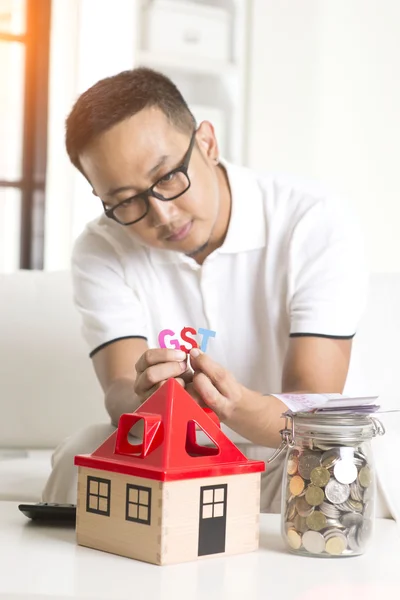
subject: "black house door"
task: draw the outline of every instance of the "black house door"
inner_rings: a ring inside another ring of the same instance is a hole
[[[225,552],[226,524],[227,488],[227,484],[212,486],[204,486],[200,488],[200,504],[199,527],[199,536],[198,555],[201,556],[205,555]]]

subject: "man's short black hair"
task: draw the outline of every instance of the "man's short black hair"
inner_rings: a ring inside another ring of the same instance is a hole
[[[141,67],[125,71],[113,76],[100,80],[81,95],[76,102],[66,121],[66,148],[71,162],[82,172],[79,157],[85,147],[96,137],[120,122],[134,115],[143,109],[149,107],[158,107],[175,127],[185,132],[191,133],[196,128],[196,122],[182,95],[174,83],[167,76],[148,68]]]

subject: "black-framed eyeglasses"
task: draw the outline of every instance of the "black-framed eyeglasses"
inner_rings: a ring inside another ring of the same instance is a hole
[[[150,207],[149,196],[152,196],[161,201],[170,201],[174,200],[185,193],[189,189],[191,184],[188,173],[188,168],[195,140],[196,129],[191,137],[189,146],[182,161],[181,165],[166,174],[158,180],[148,189],[125,200],[110,208],[102,201],[104,211],[106,216],[125,226],[134,224],[141,220],[148,214]]]

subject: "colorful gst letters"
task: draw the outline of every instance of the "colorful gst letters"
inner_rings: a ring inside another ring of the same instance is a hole
[[[177,338],[170,339],[168,347],[165,342],[165,337],[172,337],[176,335],[174,331],[167,329],[162,330],[159,334],[158,339],[159,346],[162,348],[174,348],[183,351],[188,354],[192,348],[199,348],[197,341],[193,338],[188,336],[188,334],[194,335],[198,334],[203,336],[200,348],[201,352],[205,352],[208,344],[209,339],[216,336],[216,332],[212,330],[201,328],[199,328],[197,332],[193,327],[185,327],[181,330],[180,334],[182,341],[190,344],[190,347],[180,344]]]

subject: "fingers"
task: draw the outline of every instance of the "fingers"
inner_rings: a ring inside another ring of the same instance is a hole
[[[187,356],[185,352],[179,350],[162,348],[156,348],[152,349],[149,349],[141,355],[135,366],[137,374],[143,373],[148,367],[158,364],[162,363],[173,362],[179,362],[186,361]]]
[[[191,365],[195,372],[199,371],[206,375],[211,382],[220,393],[226,396],[230,395],[232,386],[235,382],[229,371],[225,369],[220,365],[214,361],[206,354],[199,351],[199,349],[193,349],[190,354]]]
[[[149,391],[158,389],[160,383],[164,382],[170,378],[182,377],[182,375],[186,369],[186,362],[167,362],[165,363],[157,364],[147,368],[147,369],[138,375],[135,381],[135,391],[138,396],[143,397],[149,395]]]
[[[194,383],[195,382],[192,382],[185,385],[186,392],[187,391],[190,395],[200,406],[204,407],[205,405],[200,395],[196,390]]]
[[[182,385],[188,377],[187,368],[186,353],[172,349],[149,349],[141,356],[136,365],[137,376],[135,380],[135,392],[142,402],[158,389],[160,385],[170,378],[181,378],[180,384]]]
[[[187,369],[182,373],[181,377],[183,381],[187,384],[191,383],[193,379],[193,371],[189,369]]]
[[[229,421],[239,405],[243,402],[244,394],[244,390],[243,386],[239,384],[231,373],[198,349],[193,349],[190,354],[191,365],[194,370],[193,381],[193,388],[202,401],[217,414],[221,422]]]
[[[221,395],[208,377],[204,373],[196,372],[193,378],[193,391],[192,396],[199,399],[199,404],[204,404],[216,412],[220,412],[222,399]]]
[[[153,393],[159,389],[164,382],[165,381],[161,381],[153,386],[146,389],[142,388],[142,389],[138,391],[137,386],[135,381],[135,391],[136,395],[140,398],[141,403],[142,403],[150,397]]]
[[[186,386],[185,381],[180,377],[176,377],[175,379],[184,389]]]

